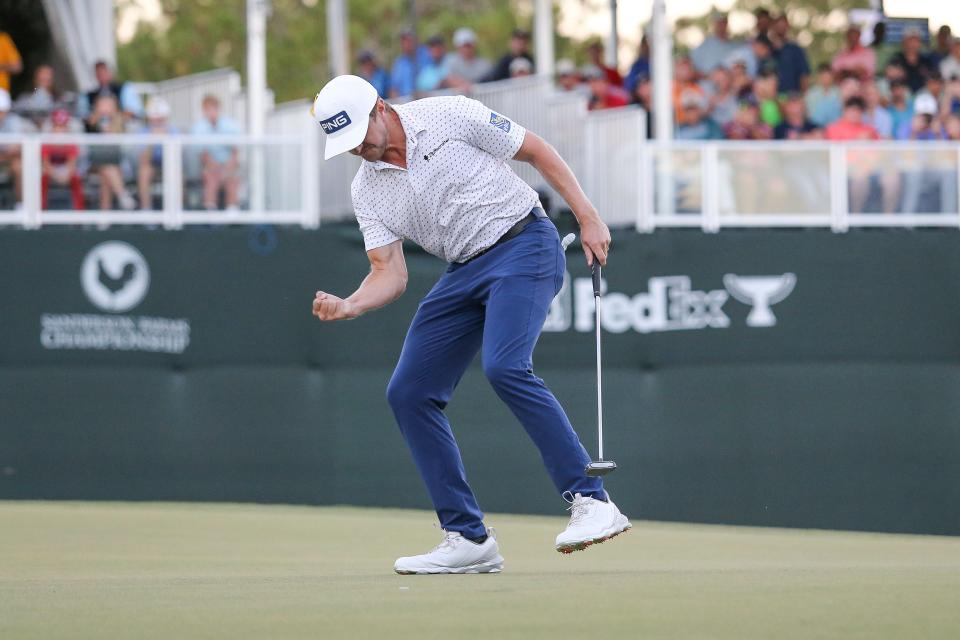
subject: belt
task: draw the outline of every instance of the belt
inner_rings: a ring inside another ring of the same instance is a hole
[[[535,207],[527,215],[512,226],[493,244],[467,259],[459,264],[464,265],[480,257],[500,245],[518,236],[529,224],[538,219],[537,211],[542,211],[539,207]]]

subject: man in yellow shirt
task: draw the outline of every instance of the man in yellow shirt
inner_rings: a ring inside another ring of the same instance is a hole
[[[10,76],[13,74],[19,74],[22,70],[22,63],[20,55],[11,37],[5,32],[0,31],[0,88],[8,92],[10,91]]]

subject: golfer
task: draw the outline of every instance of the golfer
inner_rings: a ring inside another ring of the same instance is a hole
[[[311,112],[326,134],[325,159],[347,151],[364,159],[352,185],[352,200],[372,269],[356,291],[344,299],[320,290],[313,301],[313,314],[323,321],[352,319],[394,301],[403,294],[408,279],[401,241],[408,238],[450,265],[423,301],[412,321],[387,392],[388,401],[429,492],[444,533],[443,543],[428,553],[396,560],[395,571],[406,574],[499,572],[504,560],[466,479],[461,457],[444,410],[459,380],[479,350],[484,371],[499,398],[507,404],[537,446],[558,492],[572,505],[569,525],[556,539],[556,550],[568,553],[608,539],[632,526],[606,494],[601,479],[584,474],[590,459],[560,404],[532,368],[532,353],[551,302],[563,283],[565,260],[557,230],[545,215],[535,192],[506,164],[510,158],[531,163],[570,205],[578,221],[587,262],[605,264],[611,236],[566,163],[546,141],[479,102],[462,96],[428,98],[393,107],[379,98],[373,86],[357,76],[344,75],[331,80],[317,95]]]

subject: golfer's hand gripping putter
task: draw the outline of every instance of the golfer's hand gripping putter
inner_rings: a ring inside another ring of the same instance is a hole
[[[598,436],[598,459],[589,463],[585,470],[586,475],[594,477],[603,476],[616,470],[617,466],[613,460],[604,460],[603,453],[602,387],[601,364],[601,312],[600,308],[601,288],[601,267],[595,255],[592,267],[592,278],[595,303],[596,358],[597,388]]]

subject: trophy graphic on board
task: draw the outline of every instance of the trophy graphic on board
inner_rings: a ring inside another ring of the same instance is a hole
[[[770,306],[785,299],[793,291],[797,279],[795,274],[787,273],[780,276],[739,276],[735,274],[726,274],[723,279],[724,285],[731,295],[739,301],[752,307],[746,319],[746,324],[751,327],[770,327],[776,325],[776,317],[772,311]]]

